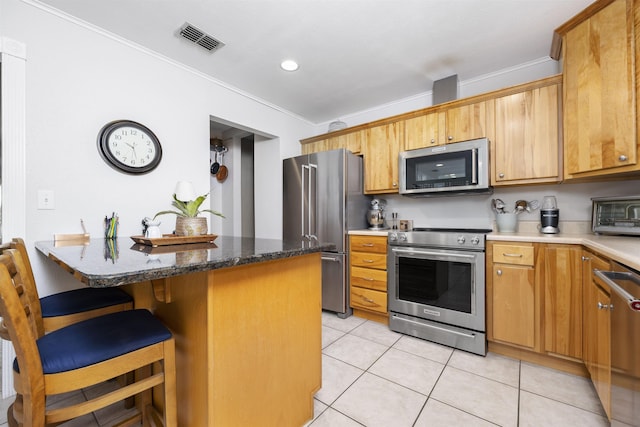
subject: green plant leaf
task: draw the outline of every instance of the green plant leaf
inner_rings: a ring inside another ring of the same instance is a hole
[[[221,213],[220,212],[209,209],[205,209],[200,212],[208,212],[217,216],[222,217],[220,218],[225,218],[225,216]]]
[[[169,214],[174,214],[178,216],[194,218],[199,216],[198,215],[203,212],[208,212],[223,218],[225,218],[223,214],[219,212],[209,209],[205,209],[201,211],[199,208],[206,199],[208,197],[208,193],[198,197],[194,200],[186,202],[185,201],[181,201],[176,198],[176,194],[173,194],[172,206],[178,209],[178,211],[172,211],[168,210],[159,212],[154,216],[154,218],[160,215]]]

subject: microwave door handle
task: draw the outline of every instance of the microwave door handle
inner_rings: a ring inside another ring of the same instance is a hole
[[[478,150],[479,149],[476,148],[472,149],[472,184],[478,184],[478,172],[477,168],[478,156]]]

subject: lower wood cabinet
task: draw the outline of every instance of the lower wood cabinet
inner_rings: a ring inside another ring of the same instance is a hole
[[[595,276],[593,269],[609,270],[610,262],[585,249],[582,256],[583,264],[583,288],[584,292],[583,305],[583,360],[606,413],[610,417],[611,403],[611,348],[610,329],[611,325],[610,312],[610,292],[609,287]]]
[[[575,245],[544,245],[542,257],[544,261],[544,319],[544,351],[551,354],[573,358],[578,360],[582,359],[582,310],[583,302],[582,295],[583,291],[582,276],[582,247]]]
[[[540,364],[591,378],[606,413],[610,416],[612,371],[611,364],[612,344],[610,336],[611,324],[611,312],[610,291],[607,285],[595,276],[593,269],[610,270],[610,260],[578,245],[516,242],[488,241],[486,249],[486,270],[487,334],[490,351]]]
[[[351,235],[349,240],[350,288],[350,306],[354,311],[354,315],[388,324],[387,297],[387,237],[370,235]]]
[[[488,275],[486,279],[487,293],[487,335],[489,340],[534,350],[539,340],[539,330],[537,326],[538,306],[537,302],[539,293],[534,263],[536,248],[533,243],[520,243],[516,244],[487,242],[486,254]]]

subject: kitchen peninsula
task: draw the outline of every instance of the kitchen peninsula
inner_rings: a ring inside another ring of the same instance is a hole
[[[306,249],[287,241],[219,236],[214,243],[153,247],[134,243],[129,237],[112,240],[93,239],[86,245],[56,247],[53,241],[36,242],[36,249],[88,286],[95,287],[120,286],[134,296],[136,308],[148,308],[170,328],[176,337],[178,416],[180,426],[300,426],[313,417],[313,396],[321,386],[321,251],[333,249],[329,243]]]

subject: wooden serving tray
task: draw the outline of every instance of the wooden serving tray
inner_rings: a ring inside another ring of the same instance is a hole
[[[218,236],[214,234],[210,234],[194,236],[178,236],[174,234],[165,234],[161,237],[155,238],[147,238],[141,235],[135,236],[131,236],[131,238],[134,242],[145,245],[154,247],[172,245],[177,245],[201,243],[212,243]]]

